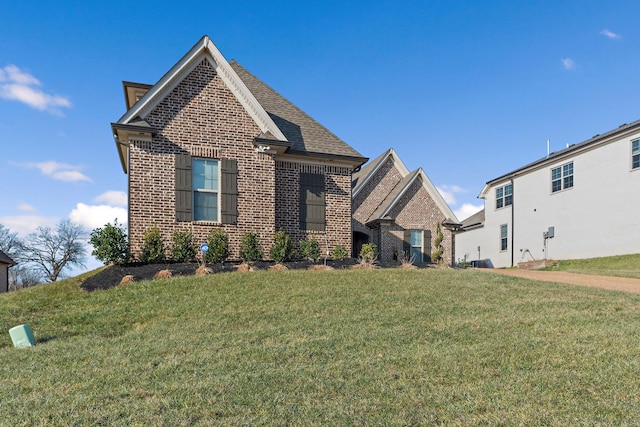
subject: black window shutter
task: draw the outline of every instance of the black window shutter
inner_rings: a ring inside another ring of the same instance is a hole
[[[325,183],[323,174],[300,173],[300,229],[304,230],[325,231]]]
[[[227,159],[221,159],[221,222],[224,224],[237,224],[238,216],[238,188],[237,183],[238,175],[237,160]]]
[[[403,258],[409,259],[411,255],[411,230],[406,229],[404,230],[403,245],[403,253],[404,251]]]
[[[193,217],[192,208],[193,189],[192,188],[192,159],[190,155],[177,154],[175,157],[175,201],[176,221],[191,221]]]
[[[429,230],[424,230],[423,235],[423,248],[424,253],[423,255],[423,259],[426,263],[431,261],[431,231]]]

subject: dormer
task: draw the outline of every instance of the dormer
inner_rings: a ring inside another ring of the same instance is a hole
[[[153,85],[138,83],[123,81],[123,85],[125,97],[125,101],[127,110],[128,110],[140,100],[153,86]]]

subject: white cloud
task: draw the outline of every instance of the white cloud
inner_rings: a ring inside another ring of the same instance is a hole
[[[465,203],[459,208],[453,212],[460,221],[464,220],[483,209],[485,207],[482,205],[474,205],[469,203]]]
[[[562,61],[563,67],[567,70],[571,70],[575,69],[575,62],[573,59],[569,58],[563,58]]]
[[[57,180],[68,182],[84,181],[91,182],[93,181],[87,176],[80,172],[81,166],[64,164],[54,161],[48,161],[44,162],[28,163],[25,166],[29,168],[37,168],[45,175]]]
[[[118,223],[126,227],[128,218],[126,209],[122,207],[118,207],[106,205],[87,205],[79,202],[69,215],[69,219],[74,222],[77,223],[89,231],[99,227],[103,227],[107,223],[113,223],[116,218]]]
[[[35,212],[36,210],[36,208],[29,204],[25,203],[21,203],[18,205],[18,209],[21,211],[26,212]]]
[[[455,194],[464,193],[468,191],[460,186],[454,185],[444,185],[436,188],[442,196],[446,203],[450,205],[454,205],[458,202],[456,202]]]
[[[603,29],[605,30],[600,31],[600,34],[610,39],[619,39],[621,36],[607,29]]]
[[[39,226],[50,227],[55,227],[59,221],[59,219],[55,218],[36,215],[26,215],[22,216],[16,216],[0,217],[0,223],[2,224],[12,232],[17,232],[22,238],[29,234],[36,231]]]
[[[28,73],[21,70],[16,66],[11,64],[0,69],[0,98],[15,101],[21,102],[33,108],[43,111],[58,115],[62,115],[61,108],[67,108],[71,107],[70,99],[57,95],[48,94],[39,89],[42,84],[38,79]]]
[[[110,205],[122,207],[127,207],[128,201],[126,193],[121,191],[108,191],[100,195],[95,198],[94,201],[99,202],[104,202]]]

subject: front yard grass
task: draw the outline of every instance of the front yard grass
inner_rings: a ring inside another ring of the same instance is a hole
[[[536,282],[473,271],[428,269],[412,270],[281,271],[223,274],[142,282],[87,294],[74,279],[0,296],[0,331],[22,323],[30,323],[39,344],[29,349],[13,349],[7,331],[0,335],[0,424],[9,425],[444,425],[633,425],[640,424],[640,353],[640,296],[595,289]]]
[[[624,255],[608,257],[574,260],[560,260],[556,265],[546,268],[546,270],[557,271],[564,271],[578,273],[635,278],[640,278],[640,254],[634,254],[630,255]]]

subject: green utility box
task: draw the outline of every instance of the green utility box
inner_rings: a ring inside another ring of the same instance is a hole
[[[29,325],[27,323],[22,325],[16,326],[10,329],[9,332],[10,335],[15,348],[19,348],[30,347],[35,345],[35,341],[33,333]]]

